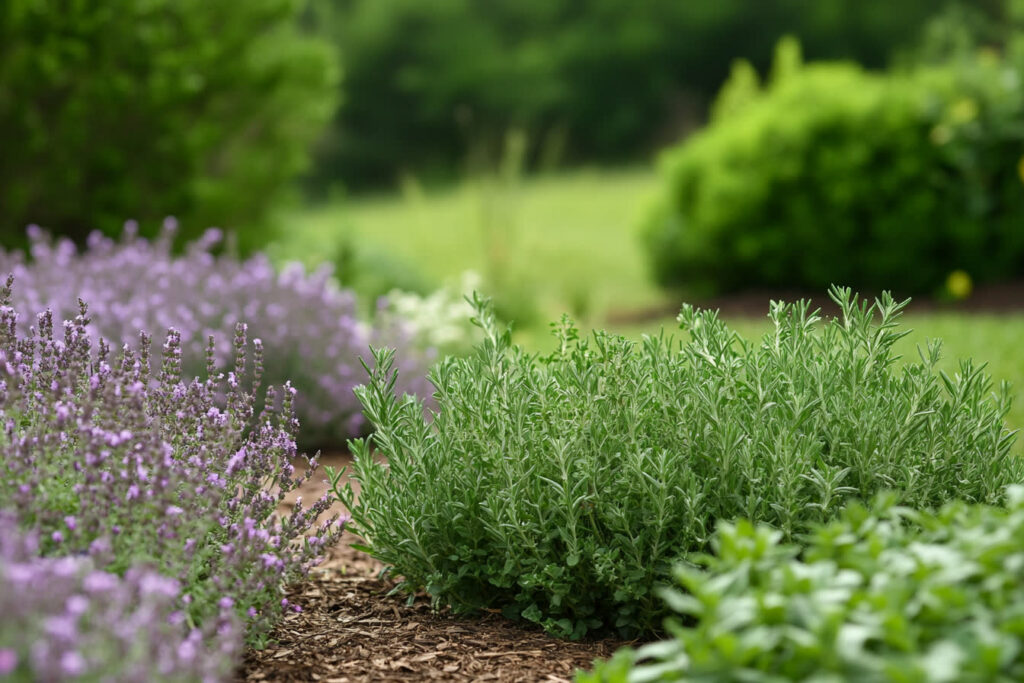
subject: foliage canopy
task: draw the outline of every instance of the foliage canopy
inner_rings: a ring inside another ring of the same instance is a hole
[[[0,6],[0,203],[0,237],[6,245],[22,242],[26,225],[34,223],[82,243],[93,228],[116,234],[125,220],[134,217],[144,226],[156,226],[166,215],[177,215],[194,235],[209,225],[248,230],[239,236],[244,247],[259,244],[260,236],[252,233],[289,180],[305,167],[309,147],[333,112],[338,86],[336,59],[329,43],[303,34],[298,19],[299,4],[293,0],[252,0],[224,3],[195,0],[113,0],[101,2],[53,2],[49,0],[5,0]]]

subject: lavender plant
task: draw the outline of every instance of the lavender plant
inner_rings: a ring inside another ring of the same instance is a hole
[[[703,558],[701,569],[680,566],[676,573],[677,587],[662,592],[677,617],[670,624],[671,638],[635,649],[624,649],[589,673],[578,674],[577,683],[649,683],[657,681],[885,681],[889,682],[1018,681],[1024,679],[1024,583],[1019,579],[1024,541],[1024,487],[1010,487],[1008,509],[952,502],[934,514],[896,507],[896,496],[880,496],[870,508],[851,504],[838,520],[813,531],[804,547],[783,543],[779,531],[745,521],[722,525],[713,543],[714,554]]]
[[[55,337],[52,313],[42,313],[26,335],[18,332],[17,313],[10,307],[12,279],[0,292],[0,421],[2,425],[3,475],[0,479],[0,508],[17,509],[22,526],[39,534],[43,555],[88,555],[99,568],[119,574],[139,566],[152,567],[181,582],[184,623],[191,628],[215,619],[227,604],[245,621],[249,643],[259,645],[286,604],[282,583],[299,578],[342,531],[334,519],[316,523],[332,502],[327,495],[309,505],[298,504],[291,514],[280,519],[274,509],[283,496],[315,475],[315,458],[304,475],[295,476],[297,422],[292,411],[295,389],[285,384],[281,410],[275,410],[274,388],[261,411],[255,409],[263,373],[262,344],[254,340],[252,385],[248,387],[246,326],[239,324],[233,342],[236,362],[228,375],[214,374],[216,347],[211,339],[207,352],[208,377],[183,382],[181,333],[169,331],[158,373],[151,373],[150,339],[144,332],[136,348],[126,344],[116,356],[102,339],[94,350],[84,303],[75,319],[64,322],[62,339]]]
[[[241,637],[238,620],[227,604],[216,618],[200,628],[182,628],[183,613],[178,609],[179,583],[155,572],[133,567],[122,577],[95,569],[93,560],[85,557],[41,558],[38,535],[21,533],[11,512],[0,513],[0,660],[0,678],[16,683],[96,680],[142,683],[153,681],[208,681],[229,680],[240,649]]]
[[[528,355],[499,330],[488,304],[476,301],[485,340],[469,358],[448,358],[430,373],[439,406],[427,422],[415,397],[393,398],[392,351],[379,350],[369,384],[357,391],[375,431],[371,439],[355,441],[352,477],[360,493],[331,473],[334,489],[352,512],[354,530],[367,541],[367,550],[401,575],[407,588],[425,587],[435,600],[463,611],[489,607],[538,623],[560,636],[580,637],[588,631],[616,629],[626,635],[657,629],[664,608],[653,589],[693,552],[707,551],[716,523],[741,517],[772,525],[788,540],[835,516],[851,498],[868,498],[883,488],[896,490],[900,504],[923,508],[957,497],[980,502],[998,502],[1005,484],[1024,480],[1023,464],[1009,454],[1013,437],[1002,424],[1010,400],[1005,384],[995,396],[983,369],[965,360],[954,378],[936,371],[941,346],[930,344],[918,361],[898,366],[892,350],[903,306],[886,294],[870,306],[842,288],[831,291],[843,315],[823,325],[805,303],[772,303],[769,316],[774,328],[757,345],[743,340],[710,312],[684,307],[680,318],[690,337],[684,344],[662,335],[636,343],[599,331],[588,342],[564,319],[550,356]]]
[[[230,370],[233,331],[239,322],[247,323],[252,335],[263,342],[266,381],[280,386],[290,379],[298,391],[295,408],[302,425],[301,439],[305,445],[337,444],[363,431],[363,421],[353,389],[361,380],[360,355],[367,356],[369,344],[386,344],[404,349],[404,391],[423,391],[427,355],[411,350],[406,328],[393,322],[376,328],[358,320],[353,292],[337,288],[328,266],[308,274],[296,263],[277,273],[265,256],[258,254],[243,262],[227,254],[215,255],[223,235],[212,229],[201,239],[187,245],[180,256],[171,251],[176,222],[168,218],[160,237],[153,242],[137,237],[137,226],[129,221],[120,243],[94,233],[82,253],[68,240],[53,241],[38,227],[29,228],[30,260],[21,252],[0,252],[0,273],[13,273],[19,284],[11,304],[25,320],[48,308],[58,320],[76,315],[78,296],[88,302],[96,323],[90,334],[118,343],[135,343],[141,329],[160,333],[173,327],[180,336],[184,376],[197,377],[203,373],[207,338],[215,337],[214,357],[217,369]]]

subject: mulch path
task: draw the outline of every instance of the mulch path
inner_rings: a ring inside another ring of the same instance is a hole
[[[446,608],[434,613],[426,596],[418,595],[411,606],[403,595],[387,596],[395,582],[378,578],[382,564],[349,546],[357,537],[347,533],[305,581],[289,588],[288,599],[303,610],[286,616],[274,631],[272,644],[262,651],[248,650],[237,681],[323,681],[327,683],[414,681],[467,681],[552,682],[571,681],[576,670],[590,668],[595,659],[609,657],[623,642],[612,640],[569,642],[552,638],[539,629],[510,621],[492,612],[473,617],[453,616]],[[324,481],[312,481],[281,504],[286,511],[297,494],[310,501],[327,489]],[[321,458],[321,464],[339,467],[349,462],[346,455],[332,455]]]

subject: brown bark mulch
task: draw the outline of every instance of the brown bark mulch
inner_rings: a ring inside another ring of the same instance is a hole
[[[447,608],[434,613],[426,596],[418,595],[411,606],[403,595],[387,596],[395,582],[378,578],[382,564],[349,546],[358,539],[348,532],[306,580],[289,588],[288,601],[300,605],[303,611],[287,615],[272,634],[273,643],[261,651],[247,651],[237,681],[321,681],[329,683],[444,681],[570,682],[576,670],[590,668],[595,659],[608,657],[623,643],[613,640],[571,642],[555,639],[536,628],[513,622],[494,612],[470,617],[452,615]],[[310,501],[327,488],[323,481],[312,481],[298,493]],[[347,462],[347,457],[336,455],[322,458],[321,463],[339,467]],[[286,510],[295,500],[291,494],[281,506]]]

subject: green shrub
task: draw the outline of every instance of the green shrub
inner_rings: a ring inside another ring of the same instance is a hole
[[[663,157],[664,193],[646,220],[647,243],[657,277],[662,283],[683,284],[704,293],[768,286],[819,289],[840,281],[869,291],[933,292],[953,270],[964,270],[980,283],[1024,274],[1024,178],[1018,172],[1024,152],[1022,71],[988,53],[948,66],[885,74],[867,72],[853,65],[830,63],[783,69],[761,90],[747,67],[737,67],[716,108],[719,115],[709,127]]]
[[[333,487],[352,512],[352,527],[410,589],[425,587],[435,600],[461,611],[490,607],[538,623],[560,636],[579,637],[590,630],[649,631],[657,626],[663,608],[653,591],[690,552],[707,551],[716,521],[742,517],[774,525],[787,540],[836,515],[850,497],[867,498],[882,489],[895,489],[902,504],[924,508],[958,496],[973,501],[996,502],[1005,483],[1022,481],[1022,466],[1008,454],[1013,440],[1001,422],[1009,402],[1006,386],[993,398],[988,376],[967,360],[953,379],[935,370],[940,345],[931,343],[919,361],[896,368],[891,345],[904,334],[895,330],[903,306],[887,295],[871,307],[839,289],[832,292],[844,315],[820,327],[805,303],[771,305],[772,330],[758,345],[743,341],[713,314],[685,307],[680,318],[692,337],[686,344],[661,336],[637,344],[602,331],[583,341],[567,319],[557,329],[557,347],[547,358],[527,354],[498,329],[489,307],[476,301],[485,340],[469,358],[448,358],[431,371],[437,409],[427,421],[419,401],[393,397],[392,352],[379,349],[369,385],[356,390],[375,431],[372,440],[350,442],[355,457],[352,476],[360,488],[357,506],[352,488]]]
[[[242,246],[256,246],[261,236],[252,234],[290,179],[307,164],[308,149],[332,114],[337,86],[335,59],[328,43],[301,34],[296,0],[256,0],[234,3],[212,3],[199,0],[113,0],[102,2],[53,2],[49,0],[5,0],[0,6],[0,239],[6,246],[23,243],[26,224],[35,223],[81,242],[95,228],[116,236],[127,218],[137,219],[142,226],[157,226],[166,215],[177,215],[190,237],[213,225],[242,230]]]
[[[621,652],[590,674],[579,674],[578,683],[618,683],[686,680],[717,681],[915,681],[934,683],[961,681],[1016,681],[1024,679],[1024,583],[1020,581],[1024,543],[1024,487],[1009,488],[1009,510],[952,502],[935,514],[896,507],[894,497],[879,497],[872,510],[852,504],[837,521],[814,531],[805,548],[781,543],[780,532],[744,521],[722,525],[714,543],[715,556],[705,558],[706,570],[680,566],[675,573],[682,590],[664,589],[663,597],[687,622],[671,621],[672,639]]]

